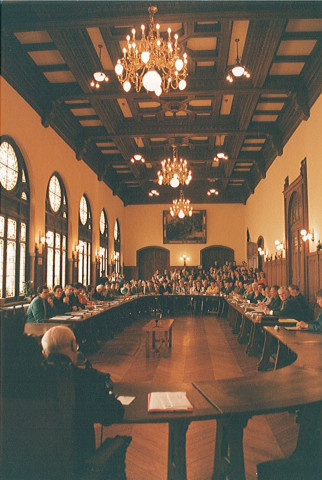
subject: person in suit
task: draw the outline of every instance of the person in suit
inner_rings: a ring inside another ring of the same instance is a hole
[[[276,316],[280,318],[285,318],[294,319],[299,321],[303,320],[303,313],[299,310],[298,305],[295,299],[291,296],[289,291],[287,287],[283,286],[279,288],[278,293],[282,303],[280,309],[274,310],[271,309],[269,312],[270,315]]]
[[[78,463],[80,470],[83,468],[84,463],[95,451],[95,444],[94,423],[100,423],[104,425],[109,425],[119,421],[123,418],[124,412],[124,407],[115,397],[111,391],[110,376],[91,368],[83,369],[77,367],[77,346],[75,336],[71,329],[65,326],[56,326],[47,331],[43,337],[41,343],[45,359],[45,364],[63,368],[70,365],[73,370],[75,382],[75,435]]]
[[[302,316],[307,319],[312,320],[311,316],[310,315],[310,311],[307,302],[305,298],[300,291],[299,287],[293,284],[288,286],[288,288],[292,297],[298,302],[298,306],[301,311]]]
[[[46,319],[52,317],[54,313],[53,306],[54,308],[53,300],[49,296],[49,290],[46,284],[41,286],[37,288],[37,296],[33,299],[28,308],[27,313],[27,323],[41,323]]]
[[[297,325],[297,329],[301,330],[305,330],[313,332],[321,332],[322,330],[322,309],[317,319],[314,322],[310,323],[303,321],[298,322]],[[319,289],[316,295],[316,301],[318,305],[322,308],[322,289]]]
[[[275,285],[271,287],[270,292],[270,301],[268,305],[263,304],[265,303],[260,303],[264,311],[264,313],[269,314],[271,310],[276,311],[280,309],[281,307],[282,302],[279,296],[278,292],[280,287],[277,285]]]

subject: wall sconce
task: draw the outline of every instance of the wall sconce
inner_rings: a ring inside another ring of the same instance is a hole
[[[258,251],[259,255],[264,256],[266,254],[266,250],[265,250],[260,247],[259,246]]]
[[[307,231],[304,229],[303,228],[300,232],[302,239],[305,243],[308,240],[310,240],[314,242],[314,232],[313,228],[311,232],[311,230]]]
[[[186,255],[182,255],[184,256],[180,257],[180,261],[183,261],[183,265],[184,267],[186,266],[186,262],[190,260],[190,257],[187,257]]]
[[[283,256],[283,251],[285,250],[285,246],[284,242],[280,242],[279,240],[275,240],[275,244],[277,252],[276,253],[275,258],[282,258]]]

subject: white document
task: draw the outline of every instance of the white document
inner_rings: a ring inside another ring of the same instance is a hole
[[[193,407],[187,397],[186,392],[153,392],[148,395],[148,412],[177,411],[192,411]]]

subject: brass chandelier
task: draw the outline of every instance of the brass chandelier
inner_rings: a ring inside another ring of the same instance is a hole
[[[173,204],[170,208],[170,213],[172,217],[177,216],[181,219],[182,219],[186,216],[192,216],[193,207],[190,204],[190,200],[184,198],[183,190],[180,190],[180,198],[178,199],[173,200]]]
[[[171,160],[170,158],[162,160],[161,165],[161,170],[157,171],[158,179],[158,185],[170,185],[171,187],[176,188],[181,184],[189,185],[192,178],[192,174],[191,170],[188,170],[188,166],[187,161],[181,158],[179,160],[177,156],[177,151],[175,146],[173,146],[173,155]]]
[[[166,41],[160,36],[160,24],[154,24],[154,15],[158,10],[156,6],[150,6],[148,10],[150,18],[149,23],[149,31],[147,35],[145,33],[145,26],[141,24],[141,41],[135,38],[136,33],[135,29],[132,29],[132,40],[129,34],[126,38],[127,42],[127,46],[123,48],[123,58],[119,59],[115,66],[115,72],[125,92],[129,92],[133,85],[138,93],[143,86],[148,92],[154,92],[158,97],[164,92],[169,92],[170,88],[182,90],[186,89],[187,65],[187,56],[185,52],[181,57],[178,42],[178,35],[174,34],[174,39],[171,38],[171,29],[168,27],[168,37]]]

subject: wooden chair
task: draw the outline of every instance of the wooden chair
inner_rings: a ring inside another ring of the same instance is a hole
[[[299,421],[300,425],[296,449],[290,457],[264,462],[257,465],[257,470],[258,480],[320,480],[322,476],[322,403],[306,405],[301,409]]]
[[[86,463],[85,470],[81,472],[77,469],[74,433],[74,393],[72,368],[58,369],[54,367],[48,367],[44,372],[44,376],[41,380],[43,389],[38,389],[37,395],[20,398],[10,396],[10,390],[6,392],[6,396],[2,401],[2,458],[3,478],[13,480],[126,480],[125,467],[125,454],[132,437],[123,437],[119,436],[106,440],[90,459]]]

